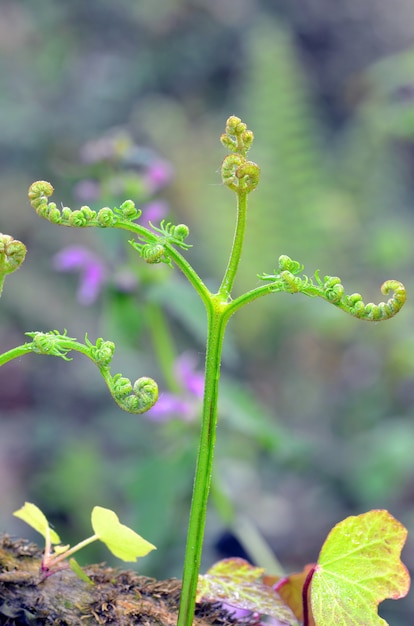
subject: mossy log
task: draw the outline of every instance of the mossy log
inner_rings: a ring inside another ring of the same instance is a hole
[[[60,570],[42,581],[39,573],[42,554],[37,546],[22,540],[13,541],[8,535],[0,538],[0,626],[86,626],[110,624],[114,626],[175,626],[177,619],[181,582],[175,579],[159,581],[139,575],[131,571],[122,571],[102,565],[92,565],[83,568],[94,584],[83,581],[70,569]],[[198,605],[193,626],[228,625],[236,623],[219,605],[204,604]]]

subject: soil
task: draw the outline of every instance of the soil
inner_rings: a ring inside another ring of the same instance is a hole
[[[70,569],[60,570],[42,581],[39,573],[42,554],[38,547],[24,540],[15,541],[6,535],[0,538],[0,626],[85,626],[110,624],[114,626],[175,626],[177,619],[181,584],[179,580],[171,579],[161,581],[141,576],[131,571],[122,571],[101,565],[94,565],[82,568],[95,584],[83,581]],[[225,626],[237,623],[219,604],[198,604],[193,626],[221,625]]]

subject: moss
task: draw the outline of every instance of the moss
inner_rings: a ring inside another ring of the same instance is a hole
[[[0,626],[91,626],[95,624],[123,626],[172,626],[176,625],[181,585],[181,581],[174,579],[159,581],[128,571],[122,571],[100,565],[91,565],[83,569],[94,582],[93,586],[81,580],[69,569],[58,572],[40,582],[39,571],[42,553],[36,545],[20,540],[14,541],[4,535],[0,540]],[[219,605],[203,604],[198,606],[193,626],[223,625],[235,623]]]

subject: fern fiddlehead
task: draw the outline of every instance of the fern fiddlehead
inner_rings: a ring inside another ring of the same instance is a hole
[[[400,281],[394,280],[386,280],[381,287],[381,291],[383,295],[388,295],[392,290],[393,294],[385,303],[384,301],[377,304],[373,303],[364,304],[360,295],[356,293],[345,297],[345,303],[349,308],[348,312],[357,318],[372,321],[378,321],[390,319],[398,313],[404,304],[407,298],[405,286]]]
[[[84,343],[80,343],[74,338],[68,336],[66,330],[62,333],[56,330],[48,332],[29,332],[25,334],[33,340],[0,355],[0,366],[15,358],[30,352],[42,355],[59,357],[66,361],[70,361],[69,352],[74,351],[82,353],[96,364],[104,379],[113,398],[120,408],[130,413],[139,414],[146,412],[155,404],[158,398],[158,386],[153,379],[146,377],[138,378],[134,383],[119,373],[112,376],[110,370],[110,364],[114,354],[115,346],[113,342],[98,338],[95,344],[91,343],[86,334]]]
[[[93,227],[107,228],[112,227],[122,228],[135,232],[138,236],[138,241],[130,239],[129,244],[139,252],[144,261],[150,264],[164,263],[172,267],[172,262],[168,250],[169,246],[175,246],[185,250],[189,249],[191,245],[184,242],[189,234],[189,228],[184,224],[175,225],[163,220],[158,228],[150,223],[152,231],[134,222],[143,214],[132,200],[126,200],[120,206],[113,209],[105,206],[98,211],[93,210],[88,206],[83,206],[79,209],[75,210],[62,206],[61,210],[57,208],[56,202],[48,202],[54,191],[53,187],[48,181],[36,181],[30,187],[28,193],[29,200],[38,215],[54,224],[78,228]]]
[[[25,245],[20,241],[15,239],[11,236],[6,234],[0,233],[0,294],[1,296],[5,276],[19,269],[25,258],[27,250]]]
[[[248,130],[246,125],[237,116],[232,116],[227,120],[226,127],[226,131],[222,134],[220,139],[222,144],[232,152],[224,158],[221,168],[221,174],[223,183],[237,193],[249,193],[255,189],[259,183],[260,173],[260,167],[255,163],[246,159],[247,153],[253,142],[254,136],[252,131]]]
[[[153,264],[164,263],[172,267],[171,259],[168,250],[169,246],[175,246],[186,250],[192,247],[184,241],[189,234],[189,228],[184,224],[175,225],[162,219],[160,227],[156,227],[150,222],[151,229],[160,235],[155,236],[153,232],[151,234],[156,240],[149,243],[139,243],[145,238],[139,237],[140,241],[130,240],[128,243],[139,252],[144,261],[149,264]]]
[[[75,210],[62,206],[61,210],[57,208],[56,203],[47,201],[53,194],[54,190],[53,186],[47,181],[36,181],[29,187],[28,196],[31,204],[38,215],[54,224],[80,228],[92,226],[107,228],[116,225],[118,221],[123,220],[132,221],[139,218],[142,212],[137,208],[132,200],[125,201],[119,208],[117,207],[112,210],[108,207],[104,207],[97,212],[93,210],[88,206],[83,206],[79,209]]]
[[[279,259],[279,272],[274,274],[263,274],[258,277],[265,281],[270,281],[268,286],[270,291],[284,291],[288,293],[302,293],[311,297],[320,297],[355,317],[362,320],[371,321],[380,321],[389,319],[396,315],[406,301],[406,289],[400,281],[394,280],[386,280],[381,287],[382,294],[387,295],[392,292],[392,296],[385,302],[364,304],[361,294],[357,293],[345,296],[345,290],[339,277],[327,276],[321,279],[317,270],[311,278],[303,274],[297,275],[304,270],[303,265],[291,259],[286,255],[282,255]]]
[[[146,377],[142,377],[138,379],[132,384],[130,380],[117,373],[114,377],[110,377],[109,381],[104,376],[112,395],[119,407],[128,412],[136,414],[144,413],[154,406],[158,398],[158,387],[153,379]]]

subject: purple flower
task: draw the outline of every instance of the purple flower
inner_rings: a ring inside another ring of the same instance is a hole
[[[167,185],[172,180],[173,170],[170,164],[166,160],[157,159],[150,164],[143,175],[144,184],[149,194],[153,194]]]
[[[139,223],[147,228],[151,227],[149,223],[150,221],[155,225],[161,221],[167,215],[169,210],[168,203],[162,200],[155,200],[142,207],[143,213]]]
[[[91,179],[85,179],[80,181],[75,185],[74,192],[75,197],[82,203],[87,203],[94,202],[98,200],[101,192],[100,185],[98,181]]]
[[[145,414],[149,419],[159,422],[164,422],[176,418],[186,421],[193,421],[199,413],[204,390],[204,375],[200,372],[196,371],[196,359],[194,355],[190,353],[185,353],[176,359],[174,370],[177,382],[182,386],[183,392],[179,395],[167,392],[161,393],[157,403]]]
[[[68,272],[80,271],[80,281],[77,296],[78,301],[85,306],[91,305],[97,298],[106,279],[106,268],[99,256],[86,248],[81,246],[70,246],[63,249],[54,256],[53,262],[54,268],[58,271]]]

